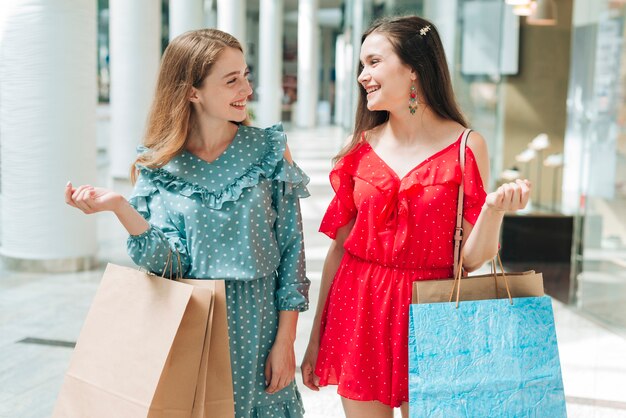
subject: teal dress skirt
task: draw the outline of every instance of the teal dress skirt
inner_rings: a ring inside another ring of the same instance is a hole
[[[204,279],[224,279],[226,284],[227,311],[236,418],[302,417],[304,412],[300,395],[294,380],[287,387],[272,395],[265,393],[264,367],[278,329],[278,311],[305,311],[308,307],[308,293],[310,281],[306,278],[301,217],[298,199],[309,196],[306,186],[308,178],[298,166],[285,160],[286,137],[280,125],[262,129],[240,125],[233,141],[217,159],[210,163],[184,151],[162,167],[154,169],[139,166],[140,175],[129,203],[152,225],[144,234],[129,237],[127,244],[129,254],[136,264],[160,275],[171,251],[180,253],[182,271],[174,264],[174,272],[187,278]],[[142,152],[151,152],[143,147]]]

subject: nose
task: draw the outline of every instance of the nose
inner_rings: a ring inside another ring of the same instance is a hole
[[[368,73],[367,73],[365,69],[362,69],[360,73],[357,78],[357,81],[362,84],[364,84],[370,77]]]
[[[250,85],[250,83],[247,79],[245,83],[243,86],[242,92],[247,96],[249,96],[251,93],[252,95],[253,90]]]

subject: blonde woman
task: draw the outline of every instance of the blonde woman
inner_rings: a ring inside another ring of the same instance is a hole
[[[182,271],[174,271],[186,277],[200,279],[225,279],[236,417],[301,417],[304,411],[295,382],[294,344],[298,312],[307,310],[309,281],[305,276],[303,242],[299,198],[308,196],[306,175],[292,162],[281,126],[263,129],[246,126],[246,101],[251,92],[242,47],[232,35],[213,29],[186,32],[172,41],[164,53],[143,146],[131,173],[136,189],[129,200],[111,190],[85,185],[74,188],[69,182],[65,191],[66,202],[88,214],[112,210],[129,233],[128,252],[135,263],[155,273],[160,273],[171,251],[180,254]]]

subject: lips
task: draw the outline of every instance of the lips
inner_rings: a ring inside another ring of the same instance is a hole
[[[367,95],[368,95],[377,91],[382,87],[379,86],[368,86],[370,87],[365,87],[365,88]]]
[[[230,104],[233,108],[234,107],[238,109],[242,109],[245,108],[247,104],[247,100],[243,100],[243,101],[234,102]]]

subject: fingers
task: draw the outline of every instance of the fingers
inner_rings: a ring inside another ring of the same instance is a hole
[[[271,381],[272,377],[272,372],[270,363],[269,358],[266,362],[264,373],[266,389],[267,392],[267,387],[268,387]]]
[[[72,193],[73,195],[74,190],[70,181],[68,181],[65,187],[64,195],[66,204],[71,205],[69,206],[77,207],[72,198]]]
[[[273,394],[283,389],[289,385],[294,379],[293,369],[291,373],[290,373],[288,368],[280,369],[273,368],[269,360],[266,364],[265,371],[266,387],[265,391],[269,394]]]
[[[274,370],[272,370],[271,374],[271,378],[266,388],[266,393],[271,394],[275,393],[283,389],[288,386],[293,377],[284,372],[281,373]]]
[[[519,179],[515,181],[520,185],[521,191],[521,201],[520,203],[522,208],[526,207],[530,197],[531,187],[531,183],[527,180],[519,180]]]
[[[281,378],[280,374],[273,371],[270,366],[266,365],[266,382],[267,382],[266,393],[272,394],[281,389],[280,386]],[[269,379],[267,371],[268,366],[270,370],[269,375]]]
[[[528,180],[521,180],[519,179],[514,182],[502,184],[496,191],[488,195],[485,202],[490,207],[499,211],[514,211],[525,208],[530,198],[531,184]]]
[[[319,391],[319,378],[314,374],[312,365],[308,362],[302,363],[301,369],[303,384],[310,389],[314,391]]]
[[[88,185],[81,185],[72,193],[71,198],[77,208],[88,214],[93,213],[93,208],[90,206],[91,194],[94,190],[92,186]]]

